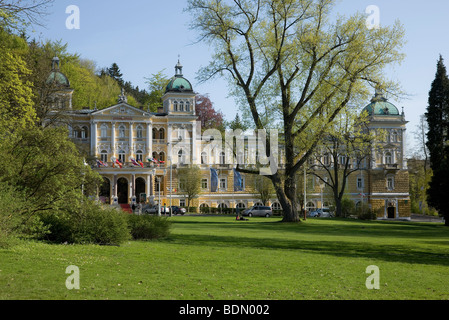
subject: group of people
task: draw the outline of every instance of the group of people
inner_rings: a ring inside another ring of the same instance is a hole
[[[138,210],[137,213],[137,214],[141,214],[142,212],[142,205],[140,202],[136,207],[136,205],[133,201],[131,208],[133,213],[136,213],[136,209]]]
[[[244,221],[248,221],[248,219],[247,219],[242,216],[240,216],[240,211],[238,207],[236,207],[236,220]]]

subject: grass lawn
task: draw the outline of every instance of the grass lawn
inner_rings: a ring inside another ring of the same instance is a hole
[[[282,224],[279,218],[253,218],[244,222],[235,221],[233,216],[181,216],[171,218],[173,225],[171,237],[160,241],[130,241],[120,246],[72,245],[56,245],[33,242],[23,242],[14,247],[0,250],[0,299],[191,299],[222,299],[226,300],[303,299],[449,299],[449,229],[441,224],[423,223],[326,219],[310,219],[300,224]],[[69,265],[76,265],[80,271],[80,290],[68,290],[65,285],[68,276],[65,272]],[[365,284],[367,277],[366,268],[371,265],[378,266],[380,273],[380,289],[368,290]]]

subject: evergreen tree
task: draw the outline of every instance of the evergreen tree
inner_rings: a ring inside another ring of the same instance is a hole
[[[233,121],[229,122],[228,127],[233,130],[240,129],[243,131],[245,131],[249,128],[248,127],[245,123],[242,122],[238,113],[237,112],[236,116]]]
[[[117,81],[120,86],[123,86],[124,84],[123,78],[122,77],[123,75],[120,70],[117,64],[115,63],[113,63],[109,69],[108,67],[108,75]]]
[[[434,174],[431,180],[428,192],[428,203],[436,209],[445,217],[445,224],[449,227],[449,208],[447,205],[447,195],[449,191],[449,146],[448,142],[449,122],[449,80],[443,58],[440,56],[437,66],[437,71],[429,93],[428,105],[426,115],[428,125],[427,140],[427,146],[429,150],[430,160],[430,164]]]

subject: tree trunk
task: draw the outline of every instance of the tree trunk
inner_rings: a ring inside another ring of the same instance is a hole
[[[343,217],[342,208],[342,199],[338,197],[336,198],[335,199],[336,210],[335,215],[337,217]]]
[[[281,205],[283,210],[283,218],[282,222],[301,222],[300,217],[300,210],[299,205],[296,198],[296,187],[294,182],[294,178],[290,177],[286,178],[284,185],[283,186],[280,178],[278,174],[274,174],[272,178],[274,189],[275,187],[276,194]]]

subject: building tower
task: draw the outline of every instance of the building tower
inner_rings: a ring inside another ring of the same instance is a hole
[[[385,137],[384,141],[378,141],[380,148],[372,148],[370,162],[367,167],[368,174],[363,176],[365,187],[363,191],[367,196],[369,204],[376,214],[378,218],[387,218],[391,219],[406,218],[410,218],[410,207],[409,180],[407,164],[405,153],[405,142],[406,122],[404,111],[400,113],[397,107],[388,101],[384,96],[381,90],[377,89],[375,95],[372,99],[370,104],[363,109],[368,112],[369,118],[368,129],[377,132],[384,131],[386,135],[379,135]]]
[[[46,81],[47,87],[47,92],[42,93],[48,95],[49,103],[48,103],[51,108],[55,110],[72,110],[72,97],[74,90],[70,87],[70,83],[68,79],[65,74],[60,71],[60,60],[58,57],[54,57],[52,61],[52,69]]]

